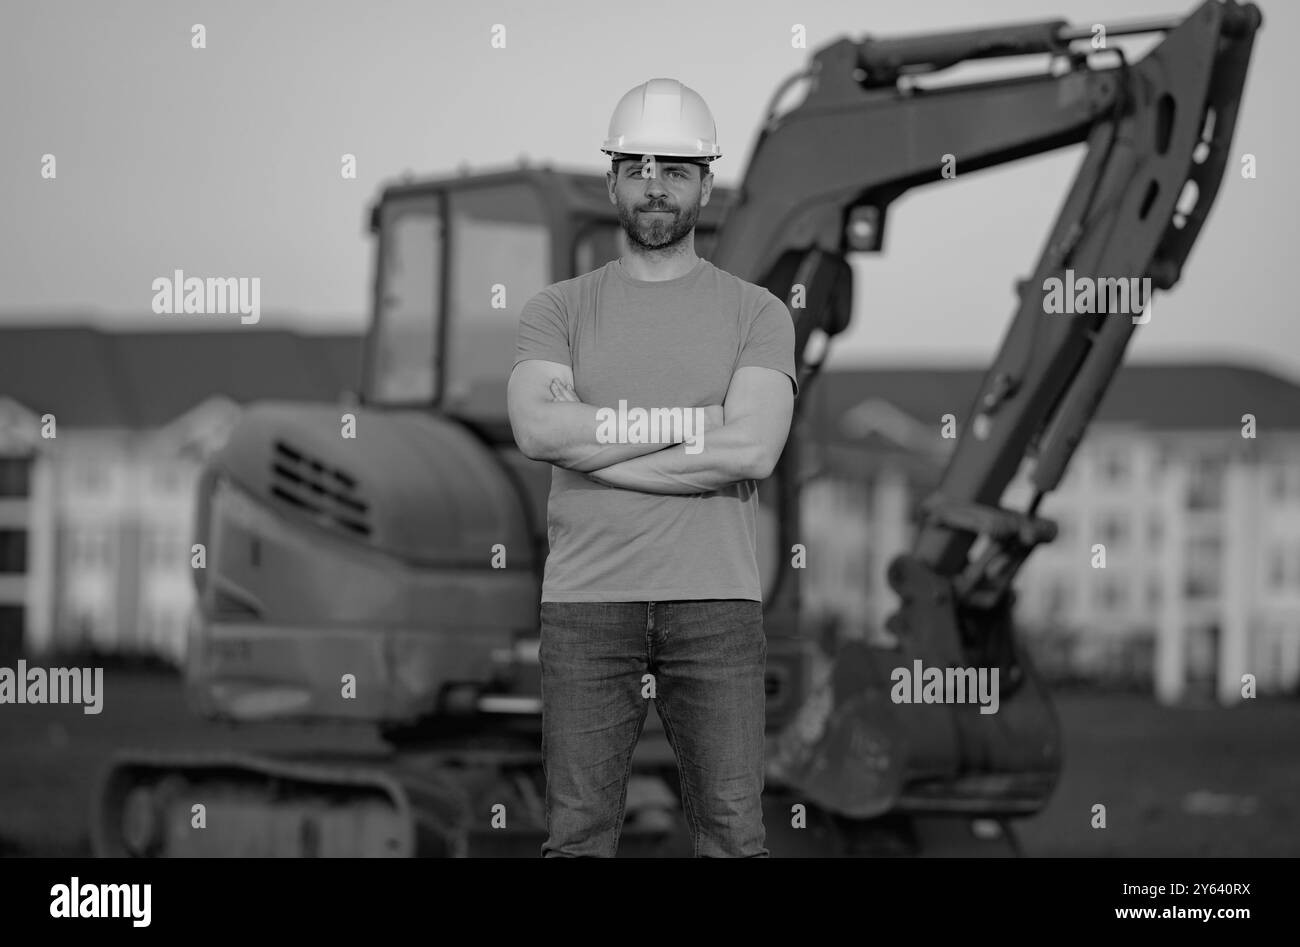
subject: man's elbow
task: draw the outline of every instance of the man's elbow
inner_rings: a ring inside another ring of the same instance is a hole
[[[530,460],[539,461],[549,461],[549,447],[543,438],[539,436],[536,426],[525,422],[520,419],[512,419],[511,426],[515,441],[521,453]]]
[[[576,451],[565,449],[544,435],[534,431],[515,429],[515,441],[521,453],[530,460],[541,462],[576,470],[594,469],[594,467],[580,467],[584,460]]]
[[[764,480],[771,476],[775,470],[781,453],[781,447],[773,448],[766,444],[756,443],[745,452],[741,465],[741,472],[744,479],[759,480]]]
[[[538,444],[526,435],[516,432],[515,437],[516,444],[522,454],[527,458],[534,461],[538,461],[543,460],[542,452]]]

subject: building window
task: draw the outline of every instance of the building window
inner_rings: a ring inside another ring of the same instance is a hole
[[[144,611],[144,640],[148,642],[155,642],[166,638],[171,616],[169,612],[163,608],[156,606],[149,606]]]
[[[1128,537],[1128,520],[1120,514],[1111,513],[1103,516],[1099,521],[1098,530],[1100,541],[1106,545],[1108,550],[1122,547]]]
[[[1102,455],[1100,466],[1100,479],[1103,484],[1113,486],[1123,485],[1127,482],[1130,470],[1128,455],[1124,449],[1116,447],[1105,450]]]
[[[0,574],[24,574],[27,570],[27,531],[20,529],[0,529]]]
[[[0,457],[0,497],[26,497],[30,495],[30,476],[32,461],[31,456],[16,457],[12,456]]]
[[[109,483],[109,479],[105,461],[100,459],[80,463],[75,469],[75,482],[78,489],[85,493],[94,495],[105,491]]]
[[[1175,455],[1172,449],[1163,447],[1158,449],[1153,453],[1151,469],[1152,479],[1157,482],[1163,478],[1170,465],[1176,460]]]
[[[1065,613],[1070,606],[1071,588],[1067,583],[1058,580],[1052,582],[1048,585],[1045,606],[1049,616],[1055,616]]]
[[[147,528],[145,534],[145,549],[143,559],[150,566],[157,566],[165,560],[165,532],[157,528]]]
[[[1217,592],[1217,583],[1213,576],[1199,573],[1189,573],[1185,580],[1185,594],[1191,598],[1206,598],[1213,597]]]
[[[1282,590],[1286,584],[1286,564],[1283,550],[1276,546],[1272,546],[1269,551],[1269,567],[1268,571],[1269,579],[1268,585],[1271,590],[1278,591]]]
[[[1117,610],[1123,607],[1127,600],[1127,586],[1122,579],[1111,577],[1103,577],[1095,588],[1096,601],[1100,607],[1106,610]]]
[[[74,565],[86,567],[95,567],[107,563],[109,547],[107,534],[97,529],[84,529],[73,532],[71,539],[71,560]]]
[[[1288,490],[1288,471],[1286,466],[1277,466],[1270,472],[1269,485],[1269,499],[1281,503],[1286,503]]]
[[[23,650],[23,642],[25,630],[25,609],[24,605],[0,604],[0,662],[6,665],[16,661]]]
[[[97,624],[94,617],[94,612],[85,606],[76,608],[72,619],[71,626],[78,642],[83,645],[89,643],[94,637]]]
[[[1219,594],[1222,563],[1220,538],[1214,536],[1198,537],[1188,545],[1188,569],[1185,584],[1186,594],[1192,597],[1211,597]]]
[[[182,486],[184,479],[182,466],[178,463],[173,461],[160,461],[155,464],[152,476],[153,486],[161,493],[169,495],[177,493]]]
[[[146,562],[152,566],[167,567],[174,566],[183,553],[183,534],[171,527],[152,527],[146,532],[147,542],[145,557]]]
[[[1147,584],[1147,604],[1148,608],[1153,610],[1158,609],[1161,603],[1162,595],[1162,584],[1159,578],[1150,578]]]
[[[1282,462],[1271,471],[1269,495],[1270,499],[1278,503],[1285,504],[1300,501],[1300,459],[1288,459]]]
[[[1192,509],[1218,509],[1222,504],[1224,463],[1221,457],[1201,456],[1196,459],[1191,466],[1191,471],[1188,500],[1188,507]]]

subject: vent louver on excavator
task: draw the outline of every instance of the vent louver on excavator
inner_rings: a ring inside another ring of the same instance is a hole
[[[275,440],[271,462],[271,496],[312,517],[321,524],[355,536],[370,536],[372,529],[369,517],[370,505],[361,498],[357,479],[340,469],[330,466],[281,440]]]

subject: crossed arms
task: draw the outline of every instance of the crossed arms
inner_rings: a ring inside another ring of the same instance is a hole
[[[574,390],[571,367],[542,359],[519,362],[510,376],[507,395],[509,417],[516,440],[525,456],[586,474],[591,479],[608,486],[649,493],[686,495],[709,492],[739,481],[768,478],[777,463],[789,432],[794,407],[790,379],[781,371],[748,365],[735,370],[723,404],[702,407],[703,428],[695,432],[700,440],[694,452],[684,443],[603,443],[599,437],[601,408],[580,402]]]

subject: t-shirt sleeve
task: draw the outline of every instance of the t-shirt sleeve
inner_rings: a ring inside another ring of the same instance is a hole
[[[752,322],[742,347],[736,367],[756,366],[773,369],[784,373],[790,378],[795,396],[799,390],[795,364],[795,334],[793,320],[786,304],[773,294],[767,293],[764,301]]]
[[[528,299],[521,312],[516,341],[515,365],[530,359],[540,359],[573,366],[566,318],[556,297],[546,289]]]

